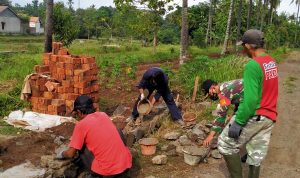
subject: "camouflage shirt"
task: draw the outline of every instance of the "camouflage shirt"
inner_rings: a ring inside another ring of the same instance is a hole
[[[220,92],[218,96],[219,96],[219,103],[217,106],[216,112],[218,117],[214,120],[212,130],[218,133],[222,133],[221,132],[225,126],[225,123],[228,109],[231,104],[237,106],[240,102],[242,98],[244,90],[243,84],[243,80],[242,79],[238,79],[236,80],[230,81],[220,84]]]

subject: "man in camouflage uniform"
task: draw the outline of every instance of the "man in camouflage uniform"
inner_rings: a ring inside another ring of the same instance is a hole
[[[209,94],[210,98],[214,100],[219,99],[219,103],[217,106],[216,112],[217,116],[213,123],[210,134],[206,138],[203,143],[204,146],[208,146],[212,143],[211,142],[216,134],[220,134],[225,126],[227,113],[230,105],[235,105],[234,112],[236,112],[243,94],[243,83],[242,79],[236,79],[238,80],[234,80],[218,84],[212,80],[207,80],[203,82],[202,86],[202,90],[203,90],[205,95]]]
[[[249,165],[249,178],[259,178],[260,166],[262,161],[266,156],[271,135],[271,131],[276,120],[277,114],[278,82],[278,72],[277,65],[273,58],[265,53],[264,46],[264,40],[263,33],[258,30],[247,30],[243,36],[241,44],[242,44],[245,52],[252,58],[246,65],[244,69],[243,80],[244,92],[243,99],[236,113],[224,129],[218,139],[218,148],[221,154],[223,154],[225,160],[229,171],[232,178],[242,178],[242,170],[239,153],[241,147],[246,144],[246,148],[248,155],[247,162]]]

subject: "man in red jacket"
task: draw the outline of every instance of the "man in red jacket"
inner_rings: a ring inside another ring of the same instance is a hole
[[[220,135],[218,141],[218,148],[221,154],[223,154],[229,171],[232,178],[242,178],[242,169],[240,159],[239,150],[245,143],[247,148],[248,157],[246,162],[249,164],[249,178],[259,178],[260,165],[262,161],[266,156],[271,135],[271,131],[276,120],[277,114],[278,82],[278,72],[277,65],[273,58],[265,53],[263,32],[256,30],[247,30],[243,36],[241,44],[242,44],[245,52],[252,58],[246,65],[244,69],[243,79],[244,83],[244,95],[236,113]]]
[[[74,109],[78,114],[80,121],[76,125],[73,132],[70,144],[68,149],[57,154],[57,159],[73,158],[78,150],[79,156],[79,162],[83,167],[91,172],[92,177],[119,177],[123,176],[126,171],[132,166],[132,157],[128,148],[124,144],[121,138],[117,129],[109,117],[103,112],[95,112],[92,99],[86,95],[80,95],[75,101],[74,105]]]

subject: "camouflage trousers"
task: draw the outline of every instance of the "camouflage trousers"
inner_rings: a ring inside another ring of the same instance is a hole
[[[221,134],[218,139],[218,148],[221,154],[225,155],[229,155],[239,153],[241,147],[246,144],[246,148],[248,156],[246,162],[250,165],[259,166],[264,158],[266,156],[271,135],[271,131],[274,125],[274,122],[266,117],[262,116],[258,120],[258,116],[253,116],[255,117],[250,118],[246,125],[242,129],[241,136],[237,139],[230,138],[228,135],[229,127],[235,120],[235,114],[231,120],[226,126]]]

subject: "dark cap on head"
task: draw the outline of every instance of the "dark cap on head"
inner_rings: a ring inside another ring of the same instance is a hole
[[[93,106],[93,101],[89,96],[85,95],[81,95],[77,97],[74,103],[74,107],[73,111],[79,110],[81,111],[85,111],[87,109],[91,109],[95,108]]]
[[[244,34],[241,41],[236,44],[239,45],[246,44],[251,44],[255,45],[260,46],[262,47],[264,43],[264,37],[263,32],[262,32],[259,30],[253,29],[249,29],[251,30],[247,30]]]
[[[202,84],[202,89],[205,95],[209,93],[209,90],[211,86],[217,84],[215,81],[208,79],[209,80],[205,80]]]

